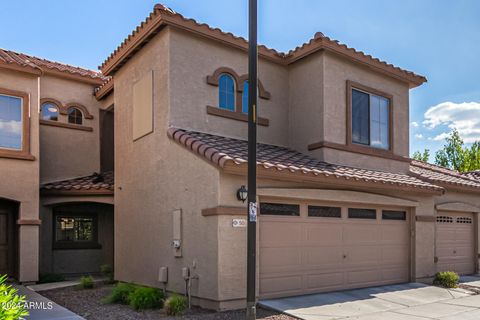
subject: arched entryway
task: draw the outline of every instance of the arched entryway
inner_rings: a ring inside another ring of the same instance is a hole
[[[18,212],[19,204],[15,201],[0,199],[0,275],[6,274],[10,277],[16,278],[18,275],[18,227],[16,222],[18,218]]]

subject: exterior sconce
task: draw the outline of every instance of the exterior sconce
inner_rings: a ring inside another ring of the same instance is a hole
[[[237,199],[240,201],[245,202],[248,196],[248,192],[244,185],[242,185],[237,191]]]

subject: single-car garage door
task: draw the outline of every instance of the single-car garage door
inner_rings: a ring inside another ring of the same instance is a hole
[[[474,251],[474,227],[473,214],[469,213],[457,213],[440,211],[436,217],[436,261],[437,271],[454,271],[460,274],[471,274],[475,272]]]
[[[265,201],[260,203],[259,229],[260,247],[259,258],[260,268],[260,298],[266,298],[286,296],[405,282],[409,281],[410,246],[409,229],[409,218],[406,210],[400,209],[367,207],[363,205],[349,206]]]

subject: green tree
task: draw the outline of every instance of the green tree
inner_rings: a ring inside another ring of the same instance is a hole
[[[425,148],[423,152],[417,151],[414,152],[412,156],[412,158],[419,161],[428,162],[429,160],[430,154],[430,150]]]
[[[478,141],[472,144],[470,148],[465,146],[463,140],[455,128],[446,139],[446,143],[443,147],[435,153],[435,164],[452,169],[462,172],[465,172],[480,169],[480,142]]]

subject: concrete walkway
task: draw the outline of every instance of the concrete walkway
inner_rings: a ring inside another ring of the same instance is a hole
[[[460,289],[445,289],[418,283],[407,283],[409,284],[391,285],[371,288],[359,289],[345,291],[266,300],[259,302],[265,307],[286,313],[301,319],[312,320],[350,319],[369,320],[419,320],[423,319],[462,320],[480,319],[480,295],[472,295],[472,292]],[[462,279],[468,285],[480,285],[480,277],[471,277]]]
[[[19,285],[12,285],[18,290],[20,295],[26,295],[27,304],[30,315],[25,319],[32,320],[85,320],[84,318],[79,316],[67,309],[57,304],[35,292],[23,286]]]

